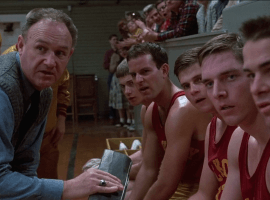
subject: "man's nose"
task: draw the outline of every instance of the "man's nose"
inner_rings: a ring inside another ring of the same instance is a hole
[[[54,52],[49,52],[46,56],[44,63],[49,67],[55,67],[56,65],[55,56]]]
[[[258,74],[259,75],[256,75],[250,85],[250,90],[252,94],[253,95],[257,96],[261,94],[269,92],[270,90],[269,86],[265,83],[265,78],[264,80],[262,76]]]
[[[214,83],[213,88],[213,94],[214,98],[219,99],[219,98],[223,98],[227,96],[227,92],[226,90],[222,85],[222,84],[217,81],[217,82]]]
[[[143,79],[141,75],[137,74],[136,77],[136,83],[139,83],[143,81]]]
[[[126,95],[132,94],[131,93],[131,91],[129,87],[125,87],[125,91],[124,91]]]
[[[191,95],[194,95],[199,92],[199,89],[197,85],[193,84],[191,84],[190,87],[191,87],[190,90]]]

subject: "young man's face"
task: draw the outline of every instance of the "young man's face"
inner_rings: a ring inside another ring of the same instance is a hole
[[[145,19],[147,27],[151,28],[152,27],[154,23],[153,19],[148,16],[150,15],[147,15]]]
[[[252,117],[256,116],[257,112],[256,107],[253,101],[251,94],[249,90],[249,81],[247,77],[244,73],[242,64],[235,58],[234,54],[230,50],[225,52],[217,53],[209,55],[203,61],[201,66],[202,68],[202,78],[205,85],[207,89],[207,93],[209,98],[215,107],[216,110],[228,125],[242,125],[239,123],[246,123],[253,119]]]
[[[134,83],[131,75],[126,75],[126,76],[118,78],[121,88],[124,94],[128,100],[131,105],[134,106],[141,104],[143,101],[143,96],[136,87]]]
[[[266,124],[270,124],[270,37],[265,39],[261,39],[257,41],[248,41],[245,45],[243,50],[244,62],[244,70],[247,76],[250,80],[250,90],[256,105],[260,113],[262,113],[266,120]]]
[[[163,23],[163,19],[156,9],[154,9],[150,11],[148,15],[148,17],[152,19],[154,23],[159,24],[157,25],[161,25]]]
[[[156,64],[152,59],[152,57],[149,53],[148,55],[144,55],[137,57],[139,58],[132,59],[128,61],[129,71],[133,79],[133,81],[138,89],[143,95],[145,99],[153,101],[160,93],[164,86],[165,78],[168,76],[162,66],[159,70],[156,65]]]
[[[161,2],[161,3],[157,5],[157,10],[161,16],[165,18],[166,19],[170,19],[171,17],[171,10],[169,10],[167,6],[166,1],[165,1]]]
[[[178,78],[180,83],[182,86],[186,96],[191,103],[199,110],[202,112],[212,113],[216,112],[214,107],[207,95],[206,87],[205,86],[202,82],[201,72],[201,68],[198,63],[196,63],[183,70],[178,74]]]
[[[121,48],[118,49],[118,50],[121,57],[126,58],[127,56],[127,51],[128,53],[127,49]]]
[[[113,36],[109,41],[109,42],[111,45],[111,46],[115,47],[116,43],[117,45],[118,39],[116,36]]]
[[[18,49],[20,56],[22,70],[27,78],[37,90],[41,90],[45,88],[49,87],[53,84],[60,78],[63,73],[74,50],[72,47],[72,38],[70,33],[65,24],[60,22],[54,21],[47,19],[43,19],[30,27],[25,38],[20,35],[18,39]]]

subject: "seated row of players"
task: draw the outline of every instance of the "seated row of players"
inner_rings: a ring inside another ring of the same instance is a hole
[[[179,56],[175,63],[174,73],[178,78],[184,90],[175,86],[169,79],[169,71],[168,58],[164,49],[155,43],[144,43],[133,46],[128,53],[127,62],[119,66],[116,73],[124,93],[132,105],[142,104],[141,116],[144,127],[143,136],[143,149],[137,154],[142,154],[142,161],[135,164],[132,170],[134,172],[135,165],[139,169],[134,185],[127,193],[126,199],[135,200],[170,199],[220,199],[224,200],[233,199],[257,200],[264,199],[270,199],[270,175],[270,167],[268,163],[270,154],[269,131],[270,111],[269,113],[270,95],[270,17],[263,17],[243,23],[241,30],[246,40],[245,46],[238,34],[223,34],[212,39],[203,46],[189,50]],[[200,177],[201,167],[203,172]]]

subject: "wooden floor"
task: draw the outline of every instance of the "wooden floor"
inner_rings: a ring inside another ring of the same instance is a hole
[[[73,125],[73,121],[68,119],[66,123],[66,133],[63,139],[59,145],[60,155],[58,166],[58,171],[59,179],[68,180],[72,178],[77,176],[82,173],[82,167],[89,159],[94,158],[101,158],[104,150],[107,148],[106,143],[106,138],[132,137],[140,136],[140,133],[133,131],[129,131],[125,128],[121,127],[116,127],[110,124],[108,120],[100,119],[96,125],[91,117],[87,118],[85,117],[79,119],[78,125]],[[79,199],[82,200],[86,200],[89,198]]]

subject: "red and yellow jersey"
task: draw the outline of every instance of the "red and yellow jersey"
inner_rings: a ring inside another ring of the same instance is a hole
[[[270,194],[267,187],[266,182],[266,170],[270,155],[270,139],[268,142],[264,150],[259,163],[254,174],[251,177],[249,174],[247,161],[248,159],[248,143],[250,136],[249,134],[245,133],[244,134],[239,153],[239,161],[240,179],[242,196],[244,200],[263,200],[270,199]]]
[[[208,151],[208,164],[210,168],[214,173],[219,183],[219,186],[215,199],[218,200],[221,198],[222,193],[225,186],[225,183],[227,179],[228,170],[228,166],[227,151],[230,139],[231,139],[232,134],[237,127],[235,126],[227,126],[227,127],[222,137],[218,143],[215,142],[216,134],[216,127],[217,117],[213,117],[213,118],[210,125],[209,144]]]
[[[191,141],[189,154],[181,182],[186,182],[199,183],[199,181],[202,169],[204,157],[204,140],[200,141],[193,139]],[[160,144],[164,150],[165,151],[167,146],[167,142],[165,132],[165,127],[163,126],[159,116],[158,107],[156,103],[155,103],[153,107],[152,118],[152,123]],[[177,98],[185,95],[184,91],[180,91],[180,92],[175,93],[171,100],[168,112],[168,114],[171,107]]]

